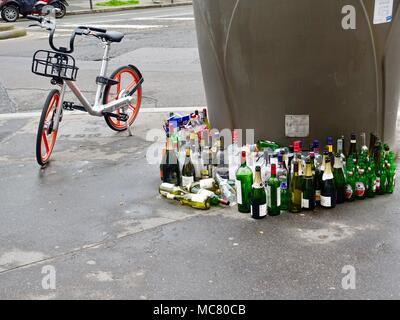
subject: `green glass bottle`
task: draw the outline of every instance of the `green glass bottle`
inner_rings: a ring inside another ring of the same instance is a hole
[[[377,193],[378,195],[382,195],[386,194],[387,188],[387,173],[385,161],[382,157],[378,166],[377,177]]]
[[[253,173],[251,169],[247,166],[246,159],[246,153],[244,150],[241,155],[241,165],[236,173],[236,187],[238,208],[239,212],[244,213],[251,213],[251,198],[253,179]]]
[[[300,175],[299,177],[299,165],[298,161],[294,161],[293,164],[293,176],[290,182],[289,195],[289,212],[294,213],[300,213],[302,210],[302,180]]]
[[[263,151],[266,149],[270,149],[270,150],[274,151],[280,148],[280,147],[277,143],[265,140],[259,140],[257,143],[257,147],[258,151],[262,152]]]
[[[387,193],[392,194],[393,194],[395,188],[396,176],[396,169],[395,155],[393,151],[390,151],[389,155],[387,171],[388,180]]]
[[[333,172],[335,185],[336,193],[336,202],[337,204],[341,204],[345,202],[345,198],[346,178],[343,169],[342,159],[340,153],[337,153],[335,157],[334,169]]]
[[[252,187],[251,206],[251,215],[253,219],[262,219],[266,217],[267,213],[267,199],[263,181],[261,177],[261,167],[257,165],[255,175],[255,179]]]
[[[277,177],[280,183],[281,195],[281,211],[288,211],[289,207],[289,201],[288,180],[288,171],[286,167],[285,160],[285,155],[281,153],[278,157],[279,166],[277,170]]]
[[[360,166],[356,172],[356,182],[355,195],[357,200],[364,200],[366,197],[367,180],[367,176],[365,170],[361,167]]]
[[[330,160],[328,156],[325,161],[325,168],[324,173],[322,178],[321,197],[321,207],[326,208],[334,208],[336,205],[336,191],[333,172],[332,174],[331,160]]]
[[[302,208],[306,210],[314,210],[316,205],[315,200],[314,178],[313,176],[312,169],[311,158],[307,158],[305,170],[303,179],[302,198]]]
[[[271,176],[268,181],[267,184],[267,196],[268,202],[267,200],[268,215],[271,216],[276,216],[280,215],[281,207],[281,195],[280,182],[277,177],[277,171],[276,164],[271,164]]]
[[[376,194],[376,183],[377,177],[375,171],[375,167],[374,162],[372,157],[370,157],[369,162],[369,164],[367,170],[367,189],[366,196],[369,198],[374,198]]]
[[[350,145],[349,152],[347,156],[347,158],[351,157],[352,158],[354,162],[356,162],[358,158],[357,141],[357,135],[355,134],[351,134]]]
[[[203,210],[207,210],[211,208],[211,206],[210,199],[202,195],[191,194],[177,195],[169,193],[164,191],[160,191],[161,195],[168,199],[173,200],[179,201],[182,205],[189,206],[195,209]]]

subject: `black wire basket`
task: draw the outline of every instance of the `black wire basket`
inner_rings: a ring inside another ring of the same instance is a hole
[[[71,81],[75,81],[77,76],[78,69],[75,64],[75,60],[72,56],[67,54],[44,50],[40,50],[34,53],[32,64],[32,72],[35,74],[46,77],[55,78]]]

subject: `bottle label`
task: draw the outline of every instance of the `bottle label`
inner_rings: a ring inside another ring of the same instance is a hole
[[[237,180],[235,182],[236,187],[237,199],[237,203],[241,205],[242,203],[243,205],[242,194],[242,188],[241,181]]]
[[[167,199],[174,200],[175,199],[175,195],[171,194],[167,194],[167,197],[166,195]]]
[[[267,205],[265,204],[263,205],[252,205],[251,208],[251,213],[252,217],[265,217],[267,214]]]
[[[272,204],[272,191],[271,186],[267,186],[267,192],[268,206],[271,207],[275,205],[273,202]],[[281,206],[281,188],[279,187],[276,189],[276,206]]]
[[[380,177],[377,177],[376,182],[376,189],[380,189],[380,185],[381,181]]]
[[[326,197],[321,195],[321,206],[329,208],[333,205],[332,204],[331,197]]]
[[[348,200],[352,198],[353,194],[353,189],[351,185],[349,184],[347,184],[345,188],[345,198]]]
[[[360,182],[357,182],[356,185],[356,195],[359,197],[363,197],[365,194],[366,189],[364,183]]]
[[[207,198],[209,198],[215,195],[214,194],[214,193],[208,190],[202,189],[198,192],[198,195],[201,195]]]
[[[192,176],[182,176],[182,187],[184,187],[188,189],[190,188],[190,186],[194,181],[194,177]]]
[[[205,179],[200,181],[200,188],[203,189],[211,189],[213,187],[213,183],[214,179]]]
[[[192,202],[203,203],[207,200],[207,197],[203,196],[205,195],[197,194],[192,194],[190,198],[190,199]]]
[[[308,209],[310,208],[310,204],[309,199],[306,199],[302,198],[302,208]]]
[[[315,200],[318,202],[322,201],[321,200],[321,190],[316,190],[315,195]]]

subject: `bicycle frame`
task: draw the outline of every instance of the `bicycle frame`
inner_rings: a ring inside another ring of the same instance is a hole
[[[120,93],[126,93],[129,95],[124,97],[120,97],[116,100],[104,105],[102,102],[104,91],[105,84],[98,83],[94,105],[92,105],[80,90],[76,83],[73,81],[66,80],[62,81],[59,103],[57,107],[57,111],[54,124],[54,128],[58,129],[60,115],[63,107],[64,98],[67,87],[69,88],[79,101],[83,107],[90,115],[95,116],[103,117],[105,113],[111,113],[118,109],[122,108],[123,109],[128,108],[129,104],[135,99],[130,95],[134,92],[128,92],[124,91]],[[106,77],[108,68],[109,57],[110,47],[111,43],[107,42],[105,44],[105,49],[102,61],[101,69],[100,73],[100,77]]]

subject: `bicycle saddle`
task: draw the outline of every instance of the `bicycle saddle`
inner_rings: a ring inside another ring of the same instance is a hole
[[[105,41],[114,42],[122,42],[120,41],[124,38],[124,34],[119,32],[113,31],[107,31],[103,33],[97,33],[97,36],[103,40]]]

